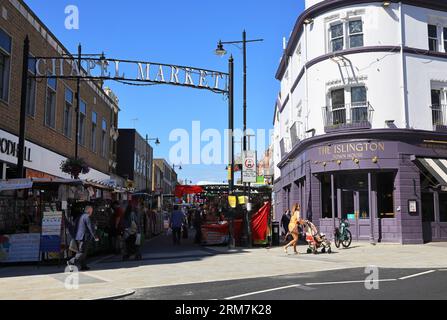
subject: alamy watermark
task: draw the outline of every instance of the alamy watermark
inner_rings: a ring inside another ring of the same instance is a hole
[[[75,290],[79,289],[79,269],[75,266],[67,266],[65,269],[64,273],[66,276],[64,283],[65,289],[70,290]]]
[[[369,266],[365,268],[365,272],[364,273],[368,275],[365,280],[364,284],[366,289],[369,290],[378,290],[379,288],[379,268],[376,266]]]
[[[184,165],[190,164],[197,165],[201,164],[208,165],[215,165],[228,164],[232,150],[231,145],[231,136],[233,133],[234,141],[234,153],[236,157],[242,153],[244,131],[236,128],[233,132],[227,129],[222,132],[214,128],[209,128],[202,130],[200,121],[192,121],[191,131],[183,128],[178,128],[171,131],[169,137],[169,142],[173,143],[169,152],[169,161],[172,163],[180,163]],[[269,148],[270,138],[273,134],[273,130],[259,129],[255,130],[251,129],[247,129],[246,133],[247,139],[247,150],[255,150],[259,152],[263,152]]]
[[[65,28],[68,30],[79,30],[79,8],[75,5],[67,5],[65,9],[65,16],[66,14],[65,23]]]

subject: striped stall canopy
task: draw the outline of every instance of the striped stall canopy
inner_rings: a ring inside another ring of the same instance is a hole
[[[420,158],[416,158],[422,166],[437,180],[439,184],[443,186],[447,186],[447,160],[445,159]]]

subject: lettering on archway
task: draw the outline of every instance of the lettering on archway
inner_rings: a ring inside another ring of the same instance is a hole
[[[206,89],[218,93],[228,93],[229,77],[228,73],[200,68],[182,66],[140,61],[98,58],[81,58],[81,68],[79,68],[79,59],[72,57],[38,57],[32,58],[35,64],[36,75],[33,78],[44,78],[81,79],[127,81],[139,83],[164,84],[189,87],[200,89]]]

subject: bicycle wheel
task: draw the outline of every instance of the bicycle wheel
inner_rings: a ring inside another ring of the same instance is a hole
[[[335,246],[338,248],[340,248],[341,242],[340,237],[337,235],[334,240]]]
[[[345,236],[342,242],[342,244],[344,248],[348,248],[350,245],[352,241],[352,235],[350,231],[348,230],[344,231],[346,232]]]

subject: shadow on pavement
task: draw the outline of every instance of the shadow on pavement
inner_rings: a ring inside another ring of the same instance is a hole
[[[88,263],[92,271],[109,270],[127,268],[136,268],[141,266],[167,264],[172,264],[193,261],[199,261],[213,256],[225,254],[234,254],[249,253],[245,249],[241,248],[230,249],[226,246],[202,246],[194,243],[194,233],[190,232],[188,239],[181,239],[181,245],[174,245],[171,236],[167,235],[160,235],[147,241],[140,249],[142,259],[138,260],[134,260],[132,256],[129,260],[123,261],[122,255],[97,256],[89,258]],[[13,277],[28,276],[54,275],[66,273],[66,260],[62,260],[60,266],[54,265],[6,265],[0,266],[0,280]]]

